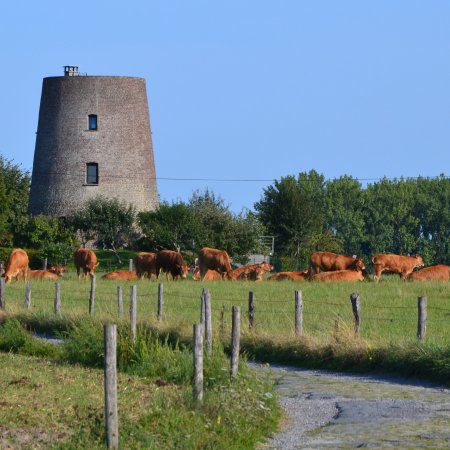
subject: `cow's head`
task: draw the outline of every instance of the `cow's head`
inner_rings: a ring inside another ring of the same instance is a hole
[[[47,270],[49,271],[58,275],[58,276],[62,276],[66,271],[66,267],[62,266],[52,266]]]
[[[366,269],[363,260],[360,258],[356,258],[354,264],[355,271],[356,270],[361,272]]]
[[[177,269],[179,270],[180,275],[182,279],[186,279],[187,278],[187,274],[189,270],[189,267],[185,264],[180,264],[182,265],[177,265]]]
[[[423,267],[424,265],[424,261],[422,257],[418,254],[415,255],[415,256],[417,263],[416,262],[416,267]]]

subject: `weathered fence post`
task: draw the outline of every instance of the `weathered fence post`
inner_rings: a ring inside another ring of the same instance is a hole
[[[0,309],[5,310],[5,280],[2,276],[0,279]]]
[[[133,270],[133,259],[129,259],[129,271],[132,272]]]
[[[96,283],[96,277],[94,274],[91,278],[90,298],[89,301],[89,312],[90,316],[93,316],[94,312],[95,295]]]
[[[205,291],[205,330],[206,350],[208,355],[211,355],[212,351],[212,329],[211,306],[211,297],[210,293],[207,288]]]
[[[158,292],[157,311],[157,321],[159,321],[159,323],[162,319],[163,309],[163,285],[164,284],[160,283],[158,285]]]
[[[60,288],[60,284],[61,283],[57,282],[55,284],[55,292],[54,311],[55,315],[60,316],[61,316],[61,303]]]
[[[232,306],[232,332],[231,355],[230,359],[231,363],[231,377],[235,377],[238,372],[239,357],[240,343],[240,306]]]
[[[359,294],[353,292],[350,296],[351,301],[352,305],[352,309],[355,321],[355,335],[359,336],[360,332],[360,325],[361,317],[360,315],[361,311],[360,298]]]
[[[42,270],[47,270],[48,261],[47,258],[44,258],[42,262]]]
[[[251,290],[249,293],[248,306],[248,310],[249,328],[250,330],[254,328],[255,304],[254,306],[254,294]]]
[[[2,275],[4,270],[4,266],[3,261],[0,261],[0,276]]]
[[[295,291],[295,332],[296,336],[302,336],[302,332],[303,316],[302,317],[303,308],[302,295],[302,291]]]
[[[30,281],[27,281],[26,283],[25,296],[24,304],[24,308],[29,309],[31,305],[31,285]]]
[[[420,342],[424,342],[426,335],[426,331],[427,309],[427,298],[422,296],[423,297],[418,297],[418,320],[417,337]]]
[[[197,404],[202,403],[203,399],[203,324],[193,324],[193,351],[194,365],[193,396],[194,400]]]
[[[207,288],[203,288],[202,290],[201,297],[201,303],[200,320],[200,324],[204,325],[203,326],[204,328],[205,320],[205,306],[206,300],[205,302],[206,292]]]
[[[136,330],[137,308],[137,287],[138,286],[134,285],[130,287],[130,324],[131,334],[133,342],[137,341],[136,340]]]
[[[123,291],[121,286],[118,286],[117,289],[117,296],[118,314],[118,318],[121,319],[123,315]]]
[[[116,346],[117,340],[116,336],[117,332],[117,328],[115,324],[110,324],[108,325],[104,325],[104,350],[105,354],[104,359],[104,384],[105,406],[105,423],[107,439],[107,445],[108,449],[118,449],[119,445],[118,420],[117,381]]]

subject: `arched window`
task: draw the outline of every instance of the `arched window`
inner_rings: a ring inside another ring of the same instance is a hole
[[[91,162],[86,164],[86,184],[98,184],[99,179],[98,168],[98,163],[95,163]]]
[[[88,117],[88,124],[89,130],[97,130],[98,128],[97,119],[97,115],[91,114]]]

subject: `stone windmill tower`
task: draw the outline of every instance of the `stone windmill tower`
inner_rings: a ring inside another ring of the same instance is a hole
[[[109,198],[117,198],[135,206],[137,211],[154,210],[158,205],[158,200],[150,123],[145,80],[141,78],[118,76],[92,76],[80,75],[77,66],[64,66],[64,76],[44,78],[41,98],[30,194],[29,214],[42,214],[53,217],[65,217],[80,208],[88,199],[100,195]]]

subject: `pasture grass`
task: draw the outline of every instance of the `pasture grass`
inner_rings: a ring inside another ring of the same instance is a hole
[[[201,289],[206,286],[211,293],[214,336],[228,348],[231,332],[231,306],[241,306],[241,329],[243,340],[243,350],[251,357],[265,361],[348,370],[375,370],[417,375],[446,382],[449,378],[450,320],[450,284],[445,282],[403,282],[396,276],[383,276],[379,283],[369,281],[350,283],[270,282],[255,283],[243,281],[231,282],[195,282],[189,279],[173,282],[161,277],[159,281],[164,284],[163,322],[156,322],[158,283],[154,281],[120,282],[104,280],[98,273],[94,318],[103,321],[117,321],[117,285],[123,286],[124,322],[128,320],[130,287],[137,284],[138,300],[138,322],[183,342],[190,342],[192,338],[192,324],[199,322]],[[34,281],[32,285],[31,309],[26,311],[23,306],[25,287],[24,282],[7,285],[5,293],[6,314],[19,317],[33,329],[49,327],[58,330],[58,322],[53,313],[54,283]],[[61,279],[62,324],[71,321],[75,323],[84,321],[88,316],[90,282],[78,281],[72,272]],[[424,344],[417,344],[417,300],[419,296],[427,296],[427,336]],[[294,290],[302,290],[303,306],[303,337],[295,338],[294,311]],[[354,322],[350,299],[352,292],[359,293],[361,300],[361,333],[359,339],[354,336]],[[249,291],[254,292],[255,310],[255,328],[250,331],[247,312]]]
[[[275,428],[279,413],[271,382],[258,376],[241,363],[238,379],[231,381],[229,377],[229,365],[220,344],[215,345],[212,355],[204,358],[205,397],[202,405],[193,404],[192,385],[193,357],[188,346],[162,339],[154,332],[144,327],[138,328],[136,344],[131,341],[128,327],[122,322],[118,327],[118,385],[120,448],[189,449],[203,448],[232,449],[251,448]],[[0,349],[9,353],[0,353],[1,374],[0,385],[3,395],[0,412],[0,448],[7,448],[90,448],[105,448],[103,399],[103,330],[100,321],[88,320],[80,324],[68,323],[64,336],[66,343],[49,352],[46,344],[32,338],[16,319],[8,318],[0,329]],[[32,353],[47,357],[37,359]]]

